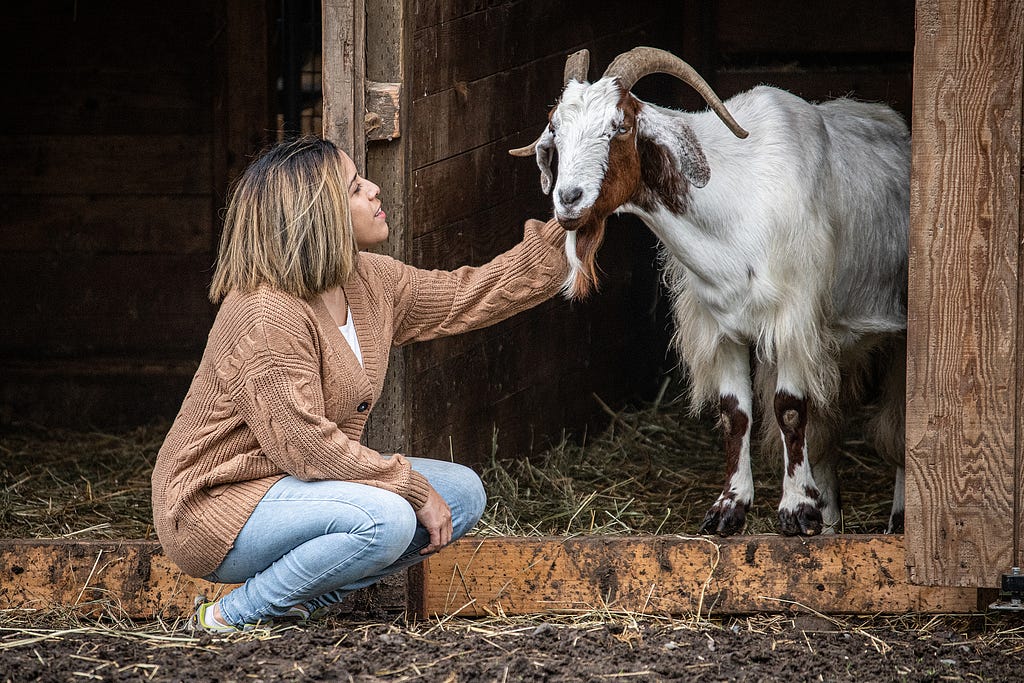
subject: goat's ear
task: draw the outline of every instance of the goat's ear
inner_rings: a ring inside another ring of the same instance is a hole
[[[535,149],[535,155],[537,164],[541,172],[541,187],[544,194],[549,194],[553,184],[553,175],[551,164],[554,151],[554,135],[551,130],[550,126],[547,126],[537,141]]]
[[[710,168],[701,146],[691,128],[680,120],[659,116],[655,122],[647,115],[640,115],[637,120],[637,144],[654,144],[661,148],[671,159],[673,166],[694,186],[700,188],[705,187],[710,179]]]

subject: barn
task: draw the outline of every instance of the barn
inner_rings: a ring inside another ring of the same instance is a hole
[[[393,230],[386,251],[416,266],[444,268],[484,261],[518,241],[523,219],[550,213],[533,166],[506,153],[534,138],[559,90],[565,55],[587,47],[597,70],[635,44],[660,46],[693,63],[723,98],[765,81],[815,100],[846,94],[890,103],[913,124],[911,267],[908,350],[906,534],[886,537],[578,538],[469,540],[432,559],[390,598],[428,614],[543,611],[611,601],[626,609],[690,612],[708,606],[735,612],[778,609],[782,598],[828,612],[974,611],[994,600],[1003,575],[1024,562],[1024,459],[1022,455],[1020,275],[1024,2],[959,3],[948,0],[842,2],[819,6],[790,0],[654,3],[627,13],[611,2],[342,0],[263,2],[88,3],[52,0],[9,8],[2,47],[11,96],[4,112],[0,200],[5,218],[0,257],[4,283],[0,421],[122,426],[174,415],[198,361],[214,311],[205,298],[226,190],[253,152],[289,131],[319,132],[340,144],[383,189]],[[593,393],[613,403],[654,391],[659,375],[671,364],[650,234],[624,217],[612,225],[599,262],[608,276],[600,296],[580,305],[555,300],[493,329],[393,352],[389,393],[375,410],[367,438],[376,448],[441,455],[474,465],[496,446],[503,455],[528,453],[560,431],[601,424]],[[152,542],[80,543],[9,540],[0,544],[4,604],[73,601],[88,587],[119,592],[139,615],[183,606],[192,593]],[[673,80],[652,75],[636,87],[643,98],[685,108],[701,107],[695,96]]]

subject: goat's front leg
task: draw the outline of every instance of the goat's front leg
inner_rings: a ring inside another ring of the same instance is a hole
[[[781,433],[784,457],[783,495],[778,510],[781,533],[785,535],[813,535],[821,533],[823,525],[821,496],[813,478],[812,467],[808,456],[806,439],[808,411],[808,400],[793,389],[780,386],[775,393],[774,412]]]
[[[706,515],[699,529],[700,533],[726,536],[741,532],[745,526],[745,515],[753,500],[753,480],[751,468],[750,449],[752,394],[748,349],[744,346],[728,342],[720,349],[716,359],[716,366],[720,373],[719,390],[719,407],[725,454],[726,474],[723,491]]]

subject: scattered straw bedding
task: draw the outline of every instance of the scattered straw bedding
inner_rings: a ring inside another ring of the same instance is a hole
[[[609,419],[607,429],[598,435],[565,435],[556,445],[527,459],[509,460],[495,452],[480,470],[489,494],[488,509],[476,532],[482,535],[693,534],[720,491],[724,476],[720,441],[711,418],[689,418],[677,381],[667,379],[657,400],[616,412],[594,397]],[[164,423],[118,433],[84,432],[24,425],[0,432],[0,538],[144,539],[153,537],[149,482],[154,459],[168,427]],[[862,442],[850,439],[844,446],[843,470],[844,532],[875,533],[885,531],[891,500],[892,474]],[[782,467],[778,462],[758,457],[755,461],[756,500],[748,519],[747,533],[774,533]]]

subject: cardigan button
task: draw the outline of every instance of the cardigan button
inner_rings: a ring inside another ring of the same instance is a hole
[[[366,411],[369,407],[369,403],[365,401],[364,401],[357,406],[357,411],[361,413]]]

